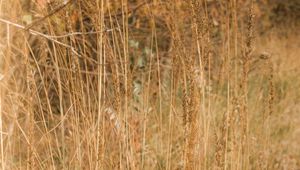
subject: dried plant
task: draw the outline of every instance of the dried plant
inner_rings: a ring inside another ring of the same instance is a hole
[[[164,1],[148,0],[123,1],[39,0],[18,0],[4,1],[0,0],[0,129],[1,169],[196,169],[295,169],[299,168],[300,148],[297,143],[300,120],[299,115],[299,64],[298,60],[299,46],[297,34],[297,19],[288,12],[286,21],[292,25],[282,30],[283,26],[274,16],[279,16],[277,9],[278,5],[271,5],[271,2],[229,0],[225,1],[207,0]],[[272,29],[263,23],[275,21]],[[272,10],[274,15],[266,17]],[[286,32],[286,37],[282,37],[282,32]]]

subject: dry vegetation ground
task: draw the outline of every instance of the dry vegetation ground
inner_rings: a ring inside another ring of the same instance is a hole
[[[221,1],[209,0],[65,0],[0,0],[0,88],[1,92],[0,105],[0,169],[173,169],[267,169],[300,170],[300,84],[299,1],[295,0],[280,1],[272,0],[245,1],[237,0]]]

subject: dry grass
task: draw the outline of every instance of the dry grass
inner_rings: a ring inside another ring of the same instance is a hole
[[[152,1],[136,0],[108,1],[16,0],[6,1],[0,0],[0,87],[1,92],[0,109],[1,169],[252,169],[300,169],[299,127],[300,121],[300,87],[298,55],[300,51],[299,36],[296,31],[299,26],[297,17],[286,15],[289,27],[280,25],[273,15],[267,20],[268,13],[264,12],[265,7],[275,9],[274,15],[277,9],[266,2],[238,1],[191,0],[181,1]]]

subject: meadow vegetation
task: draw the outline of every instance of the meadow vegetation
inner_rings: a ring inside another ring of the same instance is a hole
[[[8,1],[0,0],[0,156],[0,169],[169,169],[228,169],[232,170],[269,169],[296,170],[300,168],[300,63],[299,58],[300,50],[299,33],[300,3],[296,0],[279,1],[273,0],[230,0],[226,1],[208,0],[12,0]]]

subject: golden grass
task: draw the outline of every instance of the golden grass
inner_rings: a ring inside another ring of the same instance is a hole
[[[300,54],[297,30],[297,20],[289,20],[291,26],[287,28],[276,26],[263,31],[261,22],[268,22],[263,11],[259,9],[262,2],[232,0],[228,1],[195,0],[177,1],[145,1],[141,0],[103,1],[22,0],[0,1],[0,82],[1,96],[0,105],[1,169],[251,169],[299,169],[300,165],[299,129],[300,119],[300,89],[298,53]],[[263,7],[269,7],[266,2]]]

